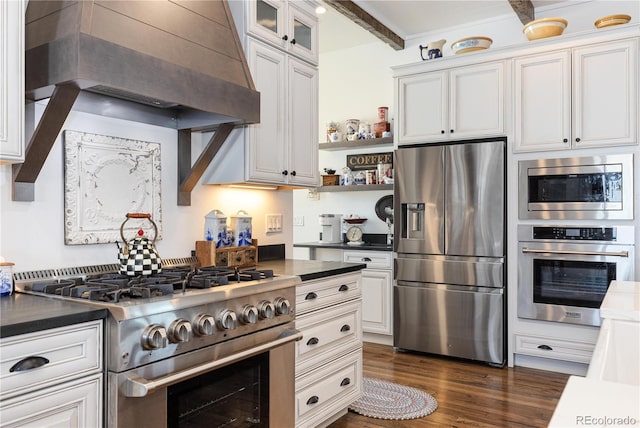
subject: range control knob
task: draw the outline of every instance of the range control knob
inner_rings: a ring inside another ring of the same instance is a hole
[[[269,319],[274,318],[275,314],[275,309],[274,305],[270,302],[265,300],[261,300],[257,305],[259,317],[262,319]]]
[[[276,315],[287,315],[289,314],[291,305],[288,299],[281,297],[277,297],[274,301],[274,303]]]
[[[236,328],[237,317],[234,311],[228,309],[224,309],[219,315],[217,321],[218,325],[221,329],[228,330],[232,330]]]
[[[196,316],[194,322],[194,326],[195,334],[199,336],[209,336],[214,334],[215,330],[215,321],[214,317],[208,314],[200,314]]]
[[[142,334],[141,342],[143,349],[149,350],[160,349],[166,347],[167,337],[166,329],[162,326],[157,324],[151,324],[145,328]]]
[[[189,321],[181,318],[175,320],[170,324],[168,329],[169,341],[172,343],[188,342],[190,338],[192,330],[191,325]]]
[[[246,304],[248,305],[244,305],[240,314],[240,321],[245,324],[255,324],[258,320],[258,311],[256,307],[252,305]]]

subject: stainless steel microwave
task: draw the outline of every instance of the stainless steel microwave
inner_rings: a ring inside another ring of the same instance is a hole
[[[605,219],[630,220],[634,219],[633,194],[633,180],[634,158],[632,154],[581,157],[546,159],[519,161],[519,219],[551,219],[555,220],[574,219]]]

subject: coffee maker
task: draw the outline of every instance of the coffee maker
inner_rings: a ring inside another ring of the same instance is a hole
[[[319,223],[321,228],[319,243],[338,243],[342,242],[341,233],[341,215],[333,214],[319,214]]]

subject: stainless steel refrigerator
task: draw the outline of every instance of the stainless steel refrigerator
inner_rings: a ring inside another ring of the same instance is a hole
[[[505,361],[505,206],[505,139],[490,139],[445,144],[402,147],[394,152],[395,185],[394,190],[395,236],[394,248],[397,254],[394,272],[394,347],[404,349],[482,361],[503,367]]]

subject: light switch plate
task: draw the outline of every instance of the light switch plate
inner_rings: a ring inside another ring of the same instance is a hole
[[[266,233],[282,232],[283,214],[265,214]]]

